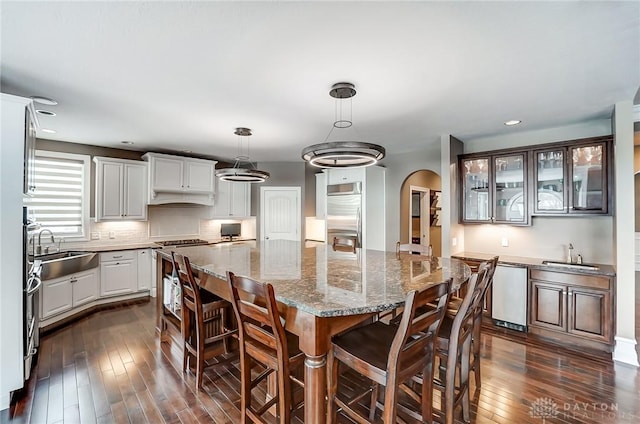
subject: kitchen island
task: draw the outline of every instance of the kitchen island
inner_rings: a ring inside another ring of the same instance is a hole
[[[186,247],[173,250],[188,257],[200,278],[201,286],[225,299],[231,299],[225,275],[229,271],[273,284],[277,300],[282,304],[282,314],[286,320],[286,330],[299,336],[301,350],[305,353],[305,423],[325,423],[326,357],[332,336],[369,318],[378,312],[388,310],[402,305],[409,291],[424,288],[453,277],[455,289],[470,277],[470,268],[459,259],[435,258],[429,262],[406,255],[400,259],[392,252],[357,249],[355,253],[332,250],[330,245],[312,242],[305,243],[282,240],[270,240],[263,242],[242,242],[220,245]],[[162,341],[172,341],[168,334],[179,325],[179,316],[171,312],[171,298],[167,299],[161,285],[171,279],[162,277],[171,274],[170,249],[160,249],[158,253],[158,328]]]

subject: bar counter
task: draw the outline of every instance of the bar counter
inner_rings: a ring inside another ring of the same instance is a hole
[[[305,353],[305,423],[318,423],[326,421],[326,355],[330,347],[331,337],[367,319],[377,312],[388,310],[402,305],[411,290],[424,288],[452,277],[454,290],[468,279],[471,273],[470,268],[461,260],[445,258],[419,259],[410,255],[396,256],[395,252],[388,252],[356,249],[356,253],[333,250],[331,245],[314,242],[300,242],[281,240],[267,240],[158,250],[158,286],[159,328],[162,340],[169,340],[164,335],[168,330],[168,324],[176,325],[176,317],[171,315],[164,306],[162,284],[163,277],[170,269],[171,249],[188,257],[199,276],[201,286],[221,297],[230,300],[230,295],[226,279],[226,270],[272,284],[278,301],[283,305],[282,313],[286,321],[286,330],[299,336],[300,349]]]

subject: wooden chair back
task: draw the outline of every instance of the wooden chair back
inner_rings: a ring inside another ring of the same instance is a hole
[[[204,320],[202,302],[199,286],[198,286],[188,257],[182,255],[172,251],[171,253],[173,266],[178,277],[181,289],[181,304],[183,308],[186,308],[193,313],[196,320],[195,324],[195,328],[198,338],[202,340],[201,334]],[[189,324],[189,320],[184,318],[185,311],[183,311],[182,327],[182,335],[188,337],[189,329],[184,327]]]
[[[425,289],[421,291],[413,291],[408,294],[405,305],[389,355],[388,364],[388,370],[395,368],[402,374],[408,377],[417,374],[422,371],[419,367],[425,354],[429,349],[429,344],[433,344],[436,335],[443,315],[446,310],[452,278],[442,283]],[[424,308],[427,304],[436,304],[436,309]]]
[[[238,324],[241,349],[245,348],[248,354],[257,360],[267,364],[272,364],[277,356],[279,361],[285,361],[289,359],[289,354],[286,339],[286,335],[278,309],[273,288],[271,284],[259,282],[248,277],[236,275],[228,270],[227,275],[232,296],[232,303]]]

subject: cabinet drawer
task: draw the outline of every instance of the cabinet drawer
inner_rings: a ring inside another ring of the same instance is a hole
[[[533,280],[538,280],[554,282],[576,286],[580,286],[605,290],[610,290],[610,278],[603,276],[569,273],[565,273],[534,269],[530,269],[530,278]]]
[[[125,260],[130,259],[135,259],[137,250],[129,250],[125,251],[106,252],[100,253],[100,261],[101,263],[109,261]]]

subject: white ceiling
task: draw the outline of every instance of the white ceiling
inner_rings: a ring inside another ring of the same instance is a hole
[[[1,1],[1,90],[6,93],[55,98],[60,105],[42,108],[56,112],[56,117],[39,116],[42,127],[57,130],[55,136],[38,132],[41,138],[146,151],[187,150],[228,160],[237,154],[238,139],[232,132],[238,125],[253,128],[250,157],[255,161],[299,161],[302,147],[324,141],[334,119],[334,100],[327,94],[333,82],[352,81],[359,92],[353,100],[353,122],[358,134],[346,136],[384,145],[389,154],[418,150],[449,133],[465,139],[572,124],[610,116],[614,102],[633,99],[640,84],[640,2],[158,2],[15,2]],[[520,126],[504,127],[504,120],[523,119]],[[122,140],[134,141],[133,147],[121,145]]]

